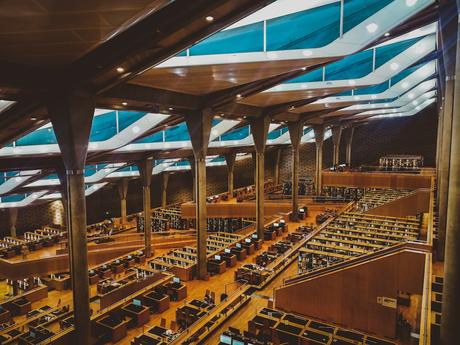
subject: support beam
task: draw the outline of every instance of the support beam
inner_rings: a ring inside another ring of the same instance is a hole
[[[279,147],[276,151],[275,163],[274,170],[274,181],[275,185],[279,185],[280,183],[280,164],[282,149],[280,148]]]
[[[152,256],[151,235],[152,237],[151,218],[151,193],[150,189],[153,166],[153,158],[148,158],[137,163],[139,170],[141,178],[143,193],[143,203],[144,225],[145,254],[147,258]]]
[[[198,252],[197,259],[197,271],[198,279],[207,279],[207,254],[206,250],[207,236],[207,221],[206,198],[206,156],[208,148],[213,116],[211,109],[207,108],[199,112],[195,112],[186,116],[185,119],[190,136],[194,155],[195,179],[194,178],[196,212],[197,248]]]
[[[253,119],[250,120],[251,130],[255,147],[255,178],[256,200],[256,230],[259,239],[263,240],[264,236],[264,227],[265,223],[264,210],[264,198],[265,200],[264,185],[265,180],[264,175],[264,157],[266,142],[268,135],[269,126],[271,120],[269,116],[264,115],[264,116]]]
[[[196,183],[195,164],[195,158],[193,157],[188,157],[187,159],[189,162],[191,168],[192,184],[192,201],[195,202],[196,202]]]
[[[292,210],[291,219],[294,221],[298,221],[298,214],[299,204],[298,200],[299,178],[299,149],[302,135],[303,135],[303,122],[296,122],[294,123],[289,123],[288,127],[291,140],[292,150]]]
[[[129,180],[126,178],[122,178],[122,179],[118,181],[117,186],[118,191],[120,200],[120,207],[121,221],[121,225],[125,225],[127,222],[127,198],[128,186]]]
[[[76,343],[90,343],[90,317],[87,236],[86,207],[84,173],[85,164],[91,127],[95,106],[93,95],[85,90],[73,90],[67,91],[55,90],[52,98],[48,100],[48,109],[61,154],[65,171],[65,191],[67,207],[67,227],[68,231],[70,268],[74,306],[74,314],[75,334],[79,335],[74,339]]]
[[[452,13],[457,13],[455,2],[449,1],[442,1],[440,20],[440,29],[441,45],[443,53],[443,59],[445,82],[442,115],[442,135],[439,184],[439,236],[437,250],[437,259],[442,261],[444,258],[444,253],[446,238],[447,210],[448,208],[448,193],[450,173],[450,166],[453,113],[455,73],[456,59],[457,25],[457,16],[453,16]]]
[[[17,237],[16,230],[18,214],[18,208],[10,208],[9,211],[10,230],[10,236],[14,238],[16,238]]]
[[[162,175],[162,193],[161,204],[162,208],[166,208],[167,204],[167,190],[169,179],[170,174],[166,172],[165,171]]]
[[[234,188],[234,170],[236,158],[236,153],[232,152],[224,155],[226,162],[227,166],[228,178],[228,192],[231,198],[233,196]]]
[[[340,164],[340,145],[342,134],[343,127],[340,125],[334,125],[336,126],[332,126],[331,131],[332,131],[333,151],[333,166],[336,166]]]
[[[345,136],[346,154],[346,162],[345,162],[348,167],[351,167],[352,157],[352,145],[354,132],[355,128],[354,126],[350,126],[345,132]]]
[[[449,18],[448,33],[444,38],[456,44],[448,51],[450,60],[445,63],[450,66],[446,70],[446,90],[445,103],[443,107],[444,115],[449,111],[452,118],[451,127],[450,156],[447,194],[446,231],[445,235],[444,280],[441,326],[441,345],[457,345],[460,338],[460,329],[459,325],[460,315],[460,226],[460,162],[458,158],[460,154],[460,83],[459,79],[460,73],[460,45],[457,39],[460,35],[460,26],[458,22],[458,16],[453,16],[452,13],[459,13],[454,2],[447,3],[443,9],[441,18]],[[441,161],[445,160],[443,147]]]
[[[315,137],[316,149],[316,153],[315,176],[315,185],[316,195],[321,195],[322,185],[322,173],[323,151],[323,146],[325,129],[323,125],[317,125],[313,127]]]

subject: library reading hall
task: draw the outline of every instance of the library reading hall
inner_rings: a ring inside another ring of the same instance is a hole
[[[460,0],[0,0],[0,196],[0,345],[198,345],[460,345],[460,82]]]

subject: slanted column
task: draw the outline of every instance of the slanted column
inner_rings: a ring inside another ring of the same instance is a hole
[[[137,163],[139,170],[141,178],[143,193],[143,205],[144,227],[145,254],[148,258],[152,256],[151,236],[152,236],[151,217],[151,194],[150,190],[152,173],[153,167],[153,158],[148,158],[138,163]]]
[[[85,90],[71,90],[67,91],[55,90],[48,101],[48,110],[60,150],[65,170],[65,179],[64,184],[67,207],[67,218],[66,222],[68,231],[70,271],[71,276],[74,310],[74,318],[75,330],[74,343],[85,344],[90,344],[90,316],[87,236],[86,208],[84,171],[90,133],[95,106],[94,97]]]
[[[445,245],[444,268],[444,280],[441,325],[441,345],[457,345],[460,338],[460,329],[459,325],[460,315],[460,200],[460,162],[459,158],[460,152],[460,80],[460,46],[458,42],[460,35],[460,27],[457,16],[451,14],[458,13],[458,4],[456,8],[455,2],[442,1],[441,24],[443,28],[442,47],[446,56],[444,60],[446,75],[445,100],[443,108],[444,118],[443,127],[445,126],[447,117],[451,117],[451,131],[442,135],[451,135],[451,140],[445,144],[450,144],[450,153],[447,192]],[[445,157],[444,142],[441,154],[441,165],[445,165],[445,160],[449,157]],[[449,20],[447,24],[444,19]]]
[[[316,195],[321,195],[322,185],[322,168],[323,154],[323,150],[324,134],[325,130],[323,125],[313,126],[315,137],[316,149],[316,153],[315,176],[315,183]]]
[[[346,165],[350,167],[351,167],[352,153],[352,144],[355,127],[354,126],[350,126],[346,131],[345,134],[346,156]]]
[[[337,126],[332,126],[331,131],[332,131],[333,151],[333,166],[336,166],[340,164],[340,144],[342,135],[342,131],[343,127],[339,125],[335,125]]]
[[[122,179],[118,181],[117,185],[120,201],[121,226],[127,223],[127,198],[128,186],[129,180],[126,178],[122,178]]]
[[[303,132],[303,124],[300,122],[293,123],[289,123],[288,127],[291,140],[292,150],[292,210],[291,219],[294,221],[298,221],[298,214],[299,204],[298,200],[299,178],[299,151],[300,143]]]
[[[251,128],[255,149],[255,179],[256,201],[256,230],[259,239],[264,240],[264,228],[265,224],[264,209],[264,198],[265,200],[264,185],[265,180],[264,175],[264,155],[270,120],[270,116],[264,116],[250,120]]]
[[[206,156],[208,148],[212,121],[213,116],[210,109],[206,108],[201,111],[186,115],[185,118],[192,144],[194,155],[195,179],[194,178],[195,188],[196,220],[197,242],[197,248],[198,252],[197,259],[197,271],[198,279],[205,279],[207,276],[207,253],[206,249],[207,239],[207,221],[206,198]]]
[[[228,192],[231,198],[232,196],[233,198],[234,186],[234,170],[236,158],[236,153],[230,153],[224,155],[226,162],[227,166],[228,178]]]
[[[161,202],[162,208],[166,208],[167,204],[167,189],[169,180],[169,176],[170,174],[166,172],[165,171],[162,175],[162,195]]]
[[[10,230],[10,236],[14,238],[16,238],[16,229],[18,213],[18,208],[10,208],[9,211]]]
[[[276,151],[274,171],[274,181],[275,185],[279,185],[280,183],[280,177],[279,179],[280,171],[280,165],[281,155],[282,149],[278,148]]]

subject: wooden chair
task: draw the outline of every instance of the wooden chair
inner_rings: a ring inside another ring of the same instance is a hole
[[[165,318],[161,318],[160,321],[160,326],[164,328],[166,328],[166,324],[167,322]]]

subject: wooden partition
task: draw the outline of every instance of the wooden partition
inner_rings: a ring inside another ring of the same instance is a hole
[[[430,199],[431,193],[429,189],[420,189],[409,195],[377,207],[365,212],[367,214],[379,215],[383,216],[400,217],[414,216],[420,213],[426,213],[430,212]]]
[[[207,203],[207,218],[255,218],[256,214],[256,207],[255,202],[242,202],[238,203]],[[281,202],[265,201],[264,210],[266,218],[282,213],[287,213],[291,211],[292,207],[290,203],[286,202]],[[185,203],[181,205],[181,214],[183,218],[195,218],[195,210],[196,208],[195,203]]]
[[[397,291],[403,291],[423,295],[423,289],[425,262],[425,253],[408,250],[398,252],[373,260],[328,273],[285,286],[275,290],[275,305],[278,309],[328,321],[350,328],[359,329],[382,336],[395,338],[397,311],[391,303],[397,299]]]
[[[15,262],[11,262],[0,258],[0,277],[12,279],[21,279],[34,276],[67,271],[69,270],[69,261],[67,253],[43,258],[26,260]],[[90,266],[94,266],[112,259],[121,256],[138,249],[138,246],[132,247],[127,246],[127,247],[96,250],[88,252],[88,262]]]
[[[365,188],[377,188],[400,189],[410,189],[431,188],[432,175],[427,175],[403,173],[389,173],[367,172],[333,172],[326,171],[322,172],[323,184],[325,186],[339,186]]]

